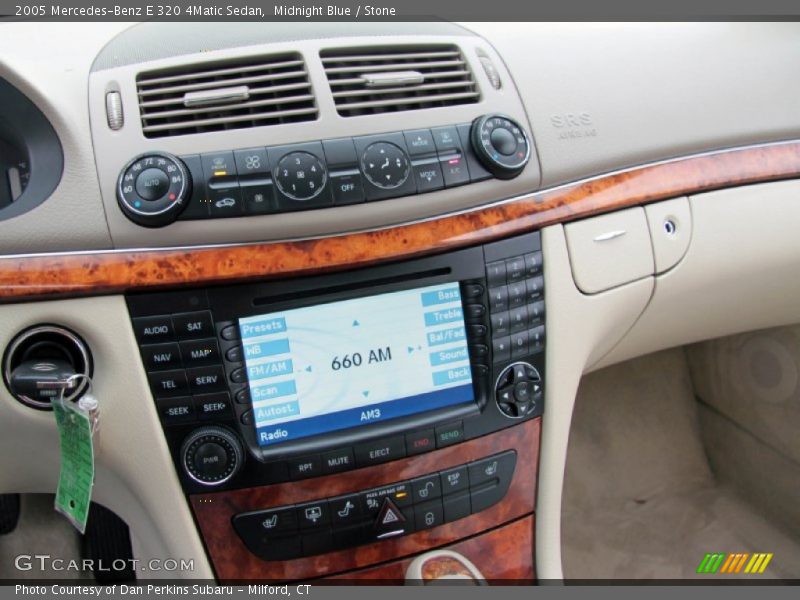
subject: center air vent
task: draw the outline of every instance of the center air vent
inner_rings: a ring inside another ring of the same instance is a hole
[[[299,54],[289,54],[255,57],[225,62],[207,63],[141,74],[137,78],[138,97],[143,131],[146,137],[162,137],[314,120],[317,116],[317,108],[303,59]]]
[[[375,48],[332,49],[321,51],[321,57],[339,114],[346,117],[475,103],[479,101],[480,94],[467,63],[458,47],[451,45],[432,45],[428,46],[402,46]]]

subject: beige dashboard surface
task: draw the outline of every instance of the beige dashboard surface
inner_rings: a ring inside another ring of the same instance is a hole
[[[0,347],[5,347],[17,332],[29,326],[44,323],[58,323],[78,333],[92,349],[95,365],[93,391],[100,404],[100,425],[96,447],[96,476],[93,499],[119,514],[130,526],[139,558],[167,558],[193,560],[195,570],[181,575],[197,579],[213,577],[204,550],[179,484],[147,383],[124,298],[116,296],[85,299],[0,306]],[[29,409],[18,402],[2,386],[0,395],[0,493],[55,492],[59,469],[59,444],[53,413]],[[175,574],[151,572],[147,577],[170,576]]]
[[[800,27],[797,23],[538,23],[468,23],[463,26],[486,39],[453,35],[468,44],[492,45],[505,65],[503,89],[496,95],[503,107],[528,118],[541,165],[541,182],[544,187],[632,165],[719,148],[797,137],[800,131],[794,99],[800,96],[800,80],[785,75],[800,69],[800,53],[795,51]],[[208,222],[193,228],[182,222],[177,238],[167,232],[160,238],[126,223],[111,198],[101,199],[95,153],[90,133],[89,73],[96,55],[115,35],[135,24],[117,23],[16,23],[3,23],[0,38],[0,74],[29,96],[53,123],[65,151],[65,174],[53,197],[25,215],[0,222],[0,254],[158,245],[256,240],[262,224],[271,224],[263,231],[279,232],[270,217],[259,217],[240,234],[235,223]],[[535,189],[539,170],[532,170],[525,182],[484,182],[455,191],[432,193],[443,213],[465,205],[504,198]],[[350,210],[315,211],[290,220],[292,235],[339,230],[354,216]],[[347,119],[330,114],[326,131],[305,130],[304,136],[343,135],[348,129],[361,133],[387,128],[386,119],[371,116]],[[403,201],[388,201],[383,210],[370,207],[362,226],[402,221]],[[440,124],[441,112],[408,111],[402,125],[427,126]],[[438,212],[419,197],[407,199],[417,215],[429,216]],[[374,43],[380,38],[368,34],[369,23],[357,23],[357,40]],[[203,149],[215,150],[234,146],[197,136]],[[328,93],[323,77],[315,66],[318,93]],[[112,239],[108,223],[116,223],[125,236]],[[462,121],[477,116],[471,109],[456,111]],[[483,87],[489,84],[478,66],[477,76]],[[128,121],[136,121],[136,109],[128,107]],[[251,131],[245,138],[252,142],[261,133]],[[480,111],[494,110],[486,101],[478,107]],[[281,141],[288,141],[292,135],[282,130]]]

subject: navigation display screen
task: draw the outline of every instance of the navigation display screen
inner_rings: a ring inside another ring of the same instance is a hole
[[[243,318],[239,323],[259,445],[266,446],[337,430],[375,423],[449,406],[475,402],[459,284],[449,283]]]

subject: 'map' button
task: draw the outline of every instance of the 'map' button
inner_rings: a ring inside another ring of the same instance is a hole
[[[459,421],[460,422],[452,423],[447,425],[436,427],[436,444],[437,448],[441,448],[463,441],[464,437],[463,422]]]
[[[378,464],[401,458],[405,455],[405,446],[404,437],[400,436],[386,438],[356,446],[354,450],[356,463],[360,467]]]

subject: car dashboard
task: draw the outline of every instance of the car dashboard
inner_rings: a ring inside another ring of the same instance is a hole
[[[194,560],[192,579],[298,581],[320,578],[400,582],[417,555],[446,547],[470,559],[490,581],[562,580],[562,493],[575,396],[583,375],[657,350],[800,321],[796,234],[800,123],[796,113],[795,23],[546,24],[452,23],[195,23],[3,24],[0,57],[0,340],[5,384],[0,391],[0,492],[53,493],[59,475],[58,442],[48,394],[25,387],[20,374],[31,361],[48,359],[88,380],[69,392],[74,401],[90,390],[100,404],[94,499],[126,520],[137,557],[173,556]]]

